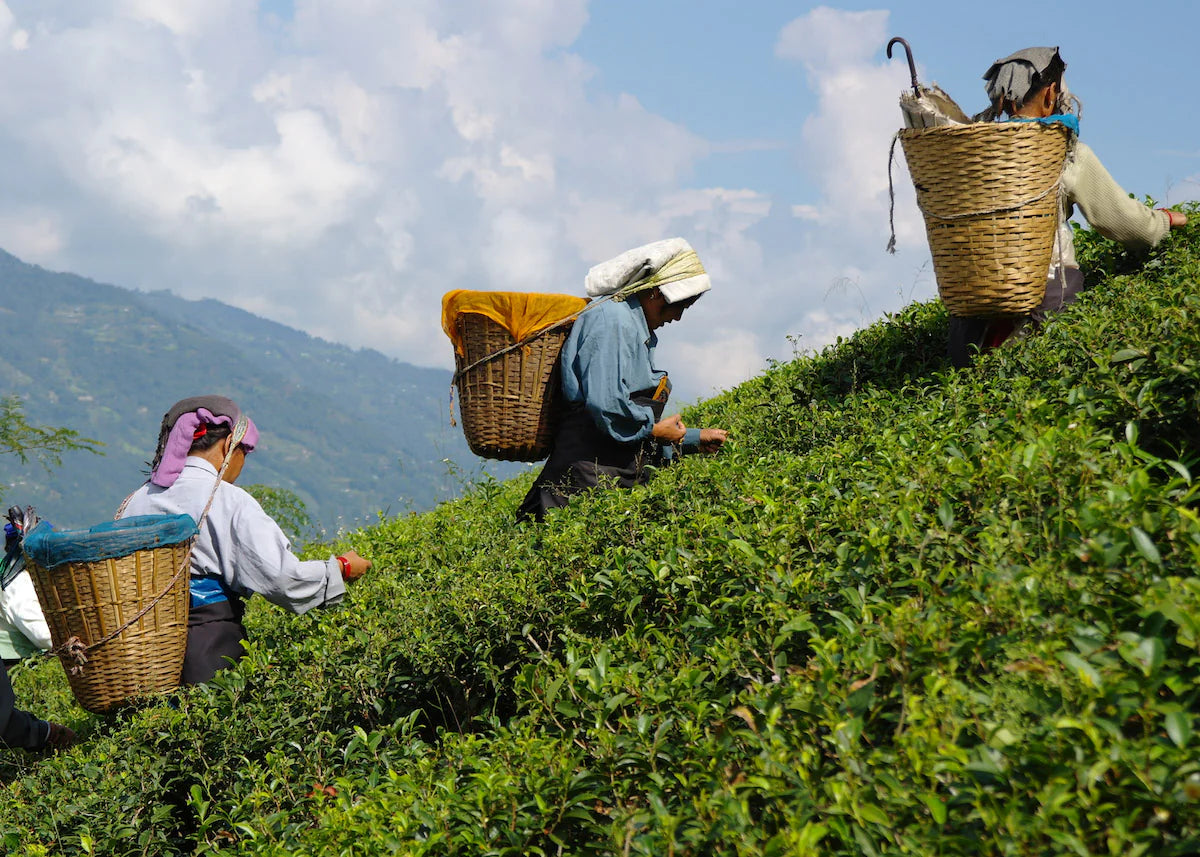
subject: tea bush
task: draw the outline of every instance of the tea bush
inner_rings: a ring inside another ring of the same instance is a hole
[[[530,477],[488,484],[427,514],[381,520],[345,542],[377,562],[339,610],[295,618],[253,603],[248,658],[210,683],[107,720],[75,708],[58,663],[43,660],[13,673],[22,705],[75,726],[84,742],[57,758],[1,757],[0,839],[11,854],[378,854],[974,854],[1185,855],[1200,851],[1200,579],[1200,459],[1196,417],[1200,410],[1200,230],[1189,226],[1150,255],[1132,260],[1086,231],[1078,236],[1080,258],[1103,268],[1107,277],[1037,335],[1006,345],[959,372],[945,360],[946,316],[938,303],[914,305],[814,356],[799,357],[689,411],[687,422],[729,426],[732,439],[719,457],[688,459],[635,491],[595,493],[536,528],[512,521]]]

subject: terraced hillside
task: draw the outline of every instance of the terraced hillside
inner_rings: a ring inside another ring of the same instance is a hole
[[[1132,259],[1087,234],[1079,242],[1099,284],[1043,331],[955,372],[943,357],[947,318],[938,304],[916,305],[816,355],[784,364],[685,415],[689,422],[729,426],[733,438],[720,457],[687,460],[634,492],[597,494],[535,529],[512,523],[526,480],[492,483],[426,514],[385,520],[350,539],[378,564],[340,611],[296,619],[256,604],[249,657],[211,684],[106,722],[73,707],[57,662],[20,667],[14,680],[25,707],[71,722],[86,739],[67,755],[41,760],[1,756],[0,839],[11,853],[192,854],[977,854],[1184,855],[1200,850],[1200,516],[1200,229],[1190,226],[1148,258]]]

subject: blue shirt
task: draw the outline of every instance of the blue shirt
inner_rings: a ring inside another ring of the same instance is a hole
[[[652,408],[634,403],[631,396],[635,392],[655,388],[666,372],[654,367],[654,353],[658,337],[649,329],[637,295],[623,301],[609,300],[580,314],[565,342],[560,356],[563,395],[566,401],[583,404],[599,428],[620,443],[638,441],[651,436],[655,420]],[[699,443],[699,429],[689,429],[683,444],[690,446]]]

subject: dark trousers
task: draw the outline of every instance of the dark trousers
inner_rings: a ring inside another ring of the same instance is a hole
[[[181,680],[182,684],[200,684],[211,680],[217,671],[228,667],[240,660],[245,653],[241,642],[249,638],[241,621],[244,610],[244,602],[236,596],[225,600],[193,607],[189,611],[188,633],[185,658]]]
[[[628,489],[649,479],[648,467],[662,462],[659,444],[653,438],[627,443],[618,442],[601,431],[583,404],[570,404],[563,415],[549,459],[520,506],[516,515],[519,521],[542,521],[547,511],[566,506],[570,497],[606,484]],[[631,398],[637,404],[652,407],[656,421],[661,418],[667,399],[665,394],[658,401],[653,398],[654,390],[636,392]]]

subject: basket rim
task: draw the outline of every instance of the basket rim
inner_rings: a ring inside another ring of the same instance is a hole
[[[945,136],[991,134],[1009,134],[1013,135],[1024,134],[1033,135],[1054,133],[1069,136],[1072,132],[1064,125],[1055,123],[1003,121],[1005,122],[976,122],[967,124],[945,125],[923,128],[902,128],[897,133],[902,139],[926,136]]]

